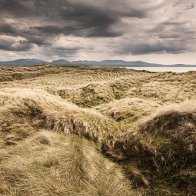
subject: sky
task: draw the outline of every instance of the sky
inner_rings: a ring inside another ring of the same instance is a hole
[[[104,60],[109,59],[113,60],[122,59],[120,60],[134,61],[138,60],[143,61],[166,64],[175,64],[179,63],[190,64],[196,64],[196,0],[0,0],[0,60],[11,60],[23,58],[35,58],[49,61],[58,59],[73,60]]]

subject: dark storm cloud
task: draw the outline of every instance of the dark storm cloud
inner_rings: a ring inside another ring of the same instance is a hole
[[[63,27],[51,25],[47,25],[49,26],[42,26],[44,27],[38,26],[31,28],[35,31],[37,31],[37,34],[41,34],[40,33],[47,36],[54,36],[60,34],[69,35],[73,34],[72,35],[84,37],[116,37],[122,35],[122,33],[121,32],[113,31],[108,29],[100,28],[100,26],[93,26],[89,28],[84,28],[84,26],[67,27]]]
[[[119,54],[133,54],[137,55],[141,54],[164,53],[181,53],[191,51],[193,43],[195,42],[195,33],[194,26],[189,22],[195,19],[186,13],[196,9],[193,0],[189,0],[185,3],[179,0],[168,1],[164,0],[156,0],[152,1],[144,0],[102,0],[98,1],[88,0],[0,0],[0,50],[11,51],[27,51],[38,46],[46,50],[45,55],[66,55],[63,53],[70,55],[75,55],[86,48],[86,52],[90,47],[99,45],[97,38],[106,38],[103,42],[105,46],[103,53],[112,48],[110,44],[114,42],[115,52]],[[54,46],[54,42],[62,35],[65,37],[71,37],[73,44],[75,39],[78,43],[78,38],[87,38],[87,44],[83,39],[81,47],[75,45],[70,50],[70,47]],[[180,18],[179,13],[184,13],[183,21],[177,18]],[[8,36],[12,37],[11,41],[4,38],[1,36]],[[127,24],[124,20],[130,21]],[[185,19],[187,15],[190,19]],[[164,13],[167,12],[168,16]]]
[[[17,31],[12,25],[8,24],[1,24],[0,22],[0,33],[6,35],[13,35],[14,36],[18,35],[18,32]]]
[[[11,24],[13,25],[3,22],[1,22],[0,25],[0,38],[2,34],[3,35],[6,35],[14,37],[18,37],[19,36],[25,39],[26,39],[29,44],[43,45],[48,45],[46,37],[44,37],[41,35],[33,32],[33,30],[29,27],[25,29],[26,28],[20,28],[15,24]]]
[[[32,47],[32,43],[31,45],[28,41],[24,40],[21,40],[16,42],[10,41],[5,40],[0,38],[0,50],[11,51],[27,51],[31,49]]]
[[[153,53],[157,54],[164,53],[168,53],[177,54],[182,53],[187,51],[185,47],[183,46],[178,45],[158,44],[139,44],[141,45],[136,45],[132,48],[127,48],[126,52],[130,51],[130,52],[135,55],[148,54],[153,54]]]
[[[58,15],[53,18],[52,20],[56,20],[56,24],[43,26],[37,26],[33,27],[38,31],[36,32],[46,34],[52,35],[61,34],[68,35],[73,34],[77,36],[82,36],[86,37],[90,36],[101,37],[107,36],[109,37],[118,36],[119,34],[111,31],[110,26],[118,22],[118,17],[110,15],[105,11],[97,9],[94,7],[78,5],[78,4],[70,4],[63,7],[57,8]]]
[[[37,0],[27,1],[23,0],[19,1],[13,0],[8,1],[6,0],[1,0],[0,3],[1,9],[1,13],[2,17],[7,16],[15,18],[18,18],[18,20],[25,19],[29,20],[31,26],[29,27],[29,32],[25,33],[32,33],[32,37],[35,36],[33,33],[40,34],[56,35],[57,34],[66,34],[64,35],[74,34],[78,36],[91,36],[100,37],[104,36],[111,37],[120,35],[114,32],[110,29],[111,25],[117,23],[119,19],[119,16],[114,14],[115,13],[110,13],[103,9],[77,2],[62,0],[64,1],[56,0],[58,1],[48,0]],[[22,33],[16,29],[9,28],[9,24],[4,24],[4,27],[1,27],[0,32],[5,34],[6,32],[18,35]],[[40,20],[40,24],[35,26],[31,25],[31,19],[36,20]],[[33,28],[38,31],[32,32],[30,31]]]
[[[17,1],[19,0],[1,0],[0,3],[1,12],[0,13],[0,17],[5,20],[0,20],[0,35],[8,35],[13,37],[17,37],[19,36],[27,40],[25,43],[23,41],[15,43],[15,46],[9,42],[1,42],[0,49],[3,50],[17,51],[29,50],[32,46],[32,44],[39,46],[50,47],[52,44],[52,40],[57,36],[61,34],[66,35],[73,35],[81,37],[111,37],[120,36],[122,33],[111,30],[111,26],[119,21],[119,17],[117,15],[109,13],[105,9],[98,8],[84,4],[66,0],[59,0],[55,1],[51,0],[33,0],[29,1],[23,0]],[[14,23],[11,23],[5,19],[10,19],[14,19]],[[65,49],[65,52],[76,52],[74,51],[70,51]],[[59,50],[55,50],[54,54],[55,52]],[[59,52],[61,55],[61,50]]]
[[[25,0],[20,1],[14,0],[1,0],[0,2],[1,14],[2,16],[2,14],[6,16],[13,16],[22,17],[26,15],[28,15],[28,13],[31,13],[31,8],[25,4]]]

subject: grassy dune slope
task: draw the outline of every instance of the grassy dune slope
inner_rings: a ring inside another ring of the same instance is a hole
[[[152,73],[145,71],[138,71],[107,67],[58,67],[47,65],[45,66],[23,67],[1,67],[0,100],[0,195],[82,195],[109,195],[114,196],[123,195],[195,195],[196,170],[195,166],[196,160],[196,72],[180,73]]]

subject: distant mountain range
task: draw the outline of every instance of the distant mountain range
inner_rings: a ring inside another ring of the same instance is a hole
[[[36,59],[16,59],[18,60],[8,61],[0,61],[0,65],[16,66],[22,65],[23,66],[39,65],[45,64],[49,62],[47,62],[42,60]]]
[[[63,59],[57,60],[50,62],[38,59],[17,59],[19,60],[7,61],[0,61],[0,65],[11,66],[20,66],[18,65],[24,66],[41,65],[45,64],[60,65],[72,66],[85,65],[107,66],[111,66],[128,67],[196,67],[196,65],[179,64],[169,65],[157,64],[144,62],[142,61],[132,61],[114,60],[95,61],[90,61],[86,60],[82,61],[81,60],[77,61],[70,61],[72,62]]]

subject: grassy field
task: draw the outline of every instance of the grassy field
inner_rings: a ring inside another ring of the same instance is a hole
[[[178,73],[167,72],[161,73],[154,73],[146,71],[138,71],[121,68],[89,66],[85,67],[63,67],[47,65],[28,67],[6,67],[0,66],[0,196],[25,196],[29,195],[36,196],[68,195],[73,196],[136,196],[195,195],[196,190],[196,72]]]

